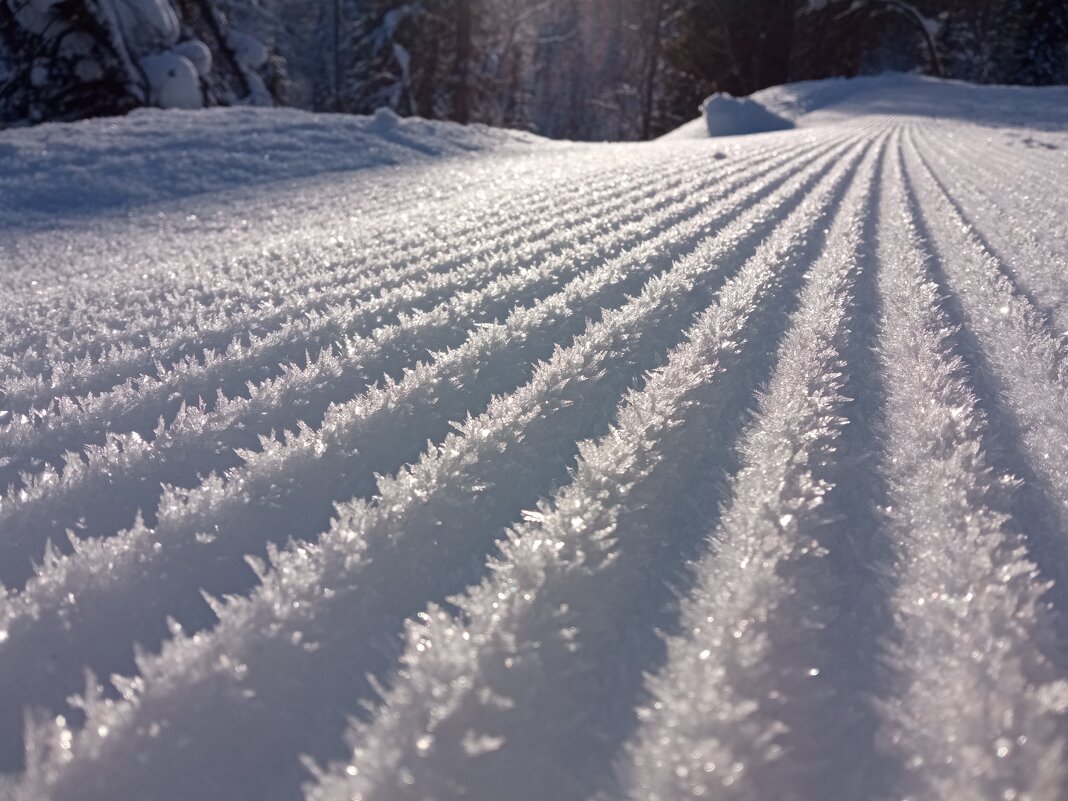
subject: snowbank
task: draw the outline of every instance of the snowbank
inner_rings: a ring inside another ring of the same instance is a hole
[[[426,120],[309,113],[291,109],[237,108],[184,111],[139,110],[125,117],[50,124],[0,132],[0,226],[16,221],[23,225],[35,216],[46,222],[56,214],[104,211],[249,185],[343,171],[391,165],[545,141],[531,134],[476,125],[466,126]],[[196,98],[182,95],[180,84],[166,100],[192,103]],[[180,66],[195,76],[195,65],[183,57]]]
[[[701,107],[707,131],[709,136],[727,136],[758,133],[788,129],[794,127],[792,122],[773,113],[756,101],[746,98],[737,98],[727,93],[717,93],[706,99]]]

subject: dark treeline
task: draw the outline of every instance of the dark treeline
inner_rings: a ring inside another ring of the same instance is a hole
[[[788,81],[879,72],[887,69],[910,70],[980,82],[1047,84],[1068,81],[1068,3],[1058,0],[740,0],[325,0],[307,33],[297,33],[306,3],[267,0],[281,23],[297,34],[289,40],[296,50],[317,33],[320,38],[310,60],[295,53],[288,58],[298,103],[314,108],[366,113],[384,105],[404,114],[523,128],[549,136],[583,139],[640,139],[658,135],[696,116],[699,101],[716,90],[741,95]]]
[[[718,90],[740,95],[788,81],[904,70],[986,83],[1048,84],[1068,82],[1068,4],[1061,0],[511,0],[0,0],[0,120],[69,118],[124,110],[141,105],[206,105],[255,99],[314,109],[364,114],[386,106],[400,114],[522,128],[549,136],[582,139],[640,139],[658,135],[694,117],[701,99]],[[154,14],[172,27],[163,38],[114,30],[115,8]],[[199,49],[208,51],[207,63],[194,64],[199,96],[171,75],[174,69],[194,74],[183,62]],[[59,29],[78,32],[80,44],[75,50],[47,38]],[[45,15],[26,15],[25,7],[45,9]],[[84,68],[92,43],[93,69]]]

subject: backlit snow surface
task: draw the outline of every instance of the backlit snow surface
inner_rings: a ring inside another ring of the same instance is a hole
[[[1060,801],[1068,789],[1068,91],[983,88],[900,77],[772,89],[760,99],[797,129],[717,139],[680,136],[645,145],[552,144],[524,134],[378,118],[321,117],[289,111],[140,112],[124,119],[24,129],[0,134],[0,486],[0,762],[3,799],[84,801],[443,800]]]

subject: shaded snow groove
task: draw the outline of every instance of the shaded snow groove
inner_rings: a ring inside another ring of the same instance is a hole
[[[1068,783],[1068,356],[1063,338],[1063,206],[1017,196],[1029,181],[1046,197],[1058,186],[1064,159],[1018,144],[1022,131],[886,116],[737,140],[633,147],[580,146],[473,162],[462,192],[441,192],[431,176],[408,198],[385,178],[345,216],[317,217],[308,232],[166,274],[106,268],[59,286],[21,286],[0,319],[0,480],[11,485],[0,507],[0,771],[0,799],[106,801],[421,799],[725,799],[842,800],[1058,801]]]

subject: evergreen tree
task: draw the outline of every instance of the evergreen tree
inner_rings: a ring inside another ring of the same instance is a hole
[[[369,0],[363,4],[360,16],[351,22],[352,59],[343,72],[341,110],[361,114],[370,113],[383,106],[404,114],[420,114],[422,110],[416,100],[412,77],[411,40],[426,31],[425,25],[416,25],[416,20],[424,14],[423,8],[417,4],[392,0]],[[437,44],[428,40],[428,51]],[[426,116],[431,116],[429,108],[422,112]]]
[[[793,66],[794,77],[812,78],[875,72],[885,69],[918,70],[931,74],[983,83],[1047,84],[1068,80],[1068,5],[1059,0],[838,0],[811,0],[802,7],[798,22],[801,42]]]
[[[1012,4],[1016,37],[1012,53],[1013,59],[1004,78],[1006,82],[1034,85],[1044,85],[1068,83],[1068,4],[1061,0],[1016,0]]]
[[[125,113],[143,103],[145,98],[143,83],[121,41],[112,37],[107,21],[97,4],[88,0],[64,0],[53,5],[34,4],[20,0],[0,0],[0,38],[5,58],[4,83],[0,87],[0,125],[23,121],[70,120],[91,116]]]
[[[270,65],[268,49],[255,38],[231,28],[213,0],[0,0],[0,39],[6,62],[4,83],[0,87],[0,124],[72,119],[125,112],[142,105],[189,108],[238,102],[269,103],[274,101],[265,81]]]

